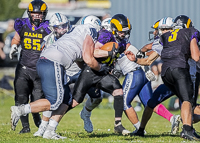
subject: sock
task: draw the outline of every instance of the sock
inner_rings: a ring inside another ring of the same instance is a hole
[[[156,109],[156,113],[161,116],[165,118],[169,121],[170,121],[170,120],[173,115],[174,114],[172,114],[166,109],[164,105],[160,104],[159,104]]]
[[[115,114],[115,118],[118,117],[122,117],[123,112],[124,108],[123,110],[124,106],[123,97],[122,95],[117,95],[119,96],[114,96],[114,106]]]
[[[24,110],[25,114],[27,114],[31,113],[31,109],[30,104],[25,104],[24,106]]]
[[[41,125],[44,126],[48,126],[46,125],[50,122],[48,121],[46,121],[42,120]]]
[[[133,124],[136,129],[138,130],[140,126],[140,121],[139,121],[135,124]]]
[[[183,125],[183,128],[187,131],[191,131],[193,129],[192,126],[187,125]]]
[[[58,122],[52,119],[50,119],[49,122],[49,126],[53,128],[55,130],[58,125]]]
[[[122,121],[120,120],[116,120],[115,122],[115,126],[116,125]]]

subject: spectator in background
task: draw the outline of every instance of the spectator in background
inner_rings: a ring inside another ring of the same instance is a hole
[[[14,20],[13,19],[9,19],[8,22],[8,26],[6,30],[2,35],[2,41],[0,41],[0,60],[4,60],[6,57],[6,56],[3,50],[5,43],[6,38],[8,34],[15,31],[14,28]]]

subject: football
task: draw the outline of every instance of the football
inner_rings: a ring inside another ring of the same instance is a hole
[[[114,43],[115,45],[116,50],[118,47],[118,43],[114,42],[109,42],[105,44],[101,47],[101,50],[110,51],[112,50],[113,46]],[[114,59],[111,59],[111,57],[106,57],[108,58],[97,58],[97,61],[104,64],[109,64],[107,63],[111,64],[112,64],[112,63]]]
[[[113,46],[114,43],[115,45],[116,50],[118,47],[118,43],[114,42],[109,42],[105,44],[101,47],[101,50],[110,51],[112,50]]]

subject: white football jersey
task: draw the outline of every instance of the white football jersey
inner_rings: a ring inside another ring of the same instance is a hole
[[[51,32],[50,34],[44,37],[45,44],[45,48],[46,46],[47,48],[55,42],[56,40],[54,32]],[[70,68],[67,69],[66,72],[67,75],[72,76],[76,74],[81,70],[76,63],[73,63]]]
[[[158,38],[153,41],[152,50],[159,54],[159,56],[161,56],[161,52],[163,48],[164,47],[160,44],[159,40],[160,42],[160,38]]]
[[[95,28],[90,24],[85,24],[87,25],[79,25],[77,26],[72,28],[69,32],[65,34],[55,42],[47,48],[47,47],[44,48],[40,56],[40,57],[44,57],[52,61],[58,62],[59,63],[65,67],[67,69],[71,66],[74,61],[82,61],[82,55],[83,43],[87,35],[90,35],[94,42],[95,43],[96,43],[97,37],[97,32]]]
[[[130,72],[135,70],[137,67],[141,67],[141,66],[134,62],[130,61],[124,53],[123,52],[117,60],[117,63],[122,71],[123,75],[125,75]]]

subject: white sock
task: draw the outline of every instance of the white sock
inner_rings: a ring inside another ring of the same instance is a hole
[[[173,118],[174,116],[171,116],[170,121],[172,124]]]
[[[50,119],[49,122],[49,126],[53,127],[55,130],[58,125],[58,122],[52,119]]]
[[[27,114],[31,113],[31,109],[30,104],[25,104],[24,107],[25,114]]]
[[[49,122],[50,121],[46,121],[42,120],[40,125],[45,126],[47,126]]]
[[[133,124],[136,129],[138,130],[140,126],[140,121],[139,121],[135,124]]]

